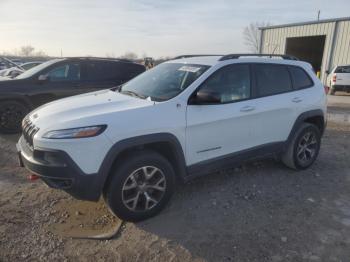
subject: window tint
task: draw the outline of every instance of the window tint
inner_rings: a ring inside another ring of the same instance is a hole
[[[221,103],[226,103],[246,99],[250,98],[250,72],[249,65],[230,65],[220,69],[216,72],[207,80],[202,85],[200,89],[219,93],[221,97]]]
[[[74,63],[70,64],[67,64],[61,65],[55,68],[48,72],[49,79],[54,82],[57,81],[76,81],[80,79],[80,67],[79,63]]]
[[[280,65],[264,64],[260,64],[255,66],[256,79],[257,83],[257,88],[258,96],[267,96],[287,92],[292,90],[292,85],[289,73],[286,66]]]
[[[340,66],[336,68],[335,73],[350,73],[350,66]]]
[[[290,70],[294,85],[295,90],[296,89],[300,89],[309,87],[313,85],[313,82],[304,70],[298,67],[290,66],[289,69]]]
[[[114,80],[120,79],[120,70],[121,64],[117,62],[99,61],[92,61],[86,63],[86,76],[85,78],[89,80],[99,81],[103,81]]]
[[[121,76],[122,80],[127,81],[144,72],[145,71],[145,67],[141,65],[132,63],[123,63],[122,65],[121,63],[120,73],[121,71]]]

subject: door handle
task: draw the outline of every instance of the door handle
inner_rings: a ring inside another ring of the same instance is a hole
[[[241,108],[240,111],[243,112],[247,112],[252,111],[256,108],[252,106],[245,106]]]
[[[302,99],[299,97],[294,97],[292,100],[292,102],[297,103],[302,102]]]

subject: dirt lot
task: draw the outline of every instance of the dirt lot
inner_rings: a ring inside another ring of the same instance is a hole
[[[102,202],[96,203],[77,201],[62,192],[47,188],[40,180],[31,183],[26,177],[28,173],[17,166],[15,147],[16,137],[0,136],[0,261],[187,261],[350,261],[350,125],[340,117],[339,121],[329,122],[318,160],[310,169],[300,172],[291,171],[272,159],[253,163],[197,179],[186,185],[180,185],[170,204],[159,216],[141,223],[123,223],[109,214]],[[110,240],[96,240],[74,239],[70,236],[83,236],[108,232],[120,226],[119,232]]]

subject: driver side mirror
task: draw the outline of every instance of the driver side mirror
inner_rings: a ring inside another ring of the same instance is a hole
[[[38,80],[41,81],[48,81],[49,80],[49,76],[47,75],[39,75]]]
[[[217,92],[209,90],[201,89],[202,90],[198,90],[196,94],[190,99],[189,104],[194,105],[216,104],[222,103],[221,102],[221,95]]]

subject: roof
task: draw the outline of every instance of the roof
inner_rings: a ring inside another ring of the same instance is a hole
[[[344,17],[340,18],[336,18],[328,19],[318,20],[303,22],[293,23],[287,24],[275,25],[263,27],[259,27],[260,30],[271,29],[284,27],[288,27],[299,26],[315,24],[326,23],[342,21],[350,21],[350,17]]]

